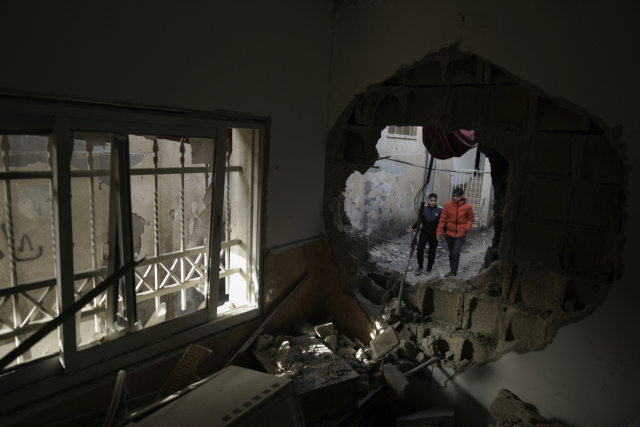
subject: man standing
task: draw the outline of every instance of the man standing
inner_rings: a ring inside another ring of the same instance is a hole
[[[418,267],[414,274],[418,275],[421,274],[423,269],[424,256],[424,252],[427,242],[429,243],[428,258],[426,273],[430,274],[435,260],[436,250],[438,244],[436,232],[443,208],[437,204],[437,195],[433,193],[428,196],[428,204],[425,206],[422,221],[420,236],[417,248],[417,253]],[[407,232],[412,232],[417,225],[417,221],[413,226],[408,227]]]
[[[440,241],[443,229],[446,227],[446,238],[449,252],[450,268],[450,272],[444,275],[445,277],[456,276],[460,258],[460,254],[462,247],[466,241],[467,232],[471,230],[474,220],[474,214],[471,205],[467,203],[467,198],[463,196],[464,192],[461,188],[456,188],[453,192],[452,201],[445,204],[437,229],[437,237]]]

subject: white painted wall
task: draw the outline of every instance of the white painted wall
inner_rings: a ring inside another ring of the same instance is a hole
[[[0,70],[0,92],[19,92],[50,96],[185,109],[220,110],[271,117],[271,140],[269,166],[267,246],[276,246],[320,234],[331,35],[331,1],[276,0],[272,1],[244,0],[235,2],[160,3],[148,1],[101,4],[77,2],[58,4],[43,2],[27,5],[17,1],[3,4],[0,20],[0,57],[4,65]]]
[[[602,306],[592,315],[579,323],[562,328],[552,343],[543,351],[523,355],[509,354],[496,363],[473,369],[448,384],[443,393],[462,410],[483,413],[500,388],[507,388],[537,406],[543,416],[556,417],[573,426],[627,426],[638,416],[640,396],[640,339],[640,311],[636,308],[640,297],[637,271],[630,266],[637,264],[640,229],[633,224],[640,214],[638,191],[640,159],[639,105],[640,93],[640,57],[630,52],[636,52],[640,38],[640,5],[636,2],[517,2],[502,0],[491,2],[460,0],[448,2],[400,0],[392,2],[354,1],[352,5],[338,10],[334,23],[334,49],[332,57],[329,126],[333,124],[351,99],[371,84],[382,82],[399,68],[458,41],[461,50],[477,54],[551,94],[577,104],[612,126],[621,125],[626,158],[630,165],[626,241],[621,260],[627,267]],[[487,425],[480,416],[463,425]]]

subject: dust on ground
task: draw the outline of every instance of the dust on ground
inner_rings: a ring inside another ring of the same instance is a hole
[[[462,248],[457,277],[464,280],[477,275],[482,267],[486,250],[490,247],[494,234],[494,227],[482,230],[472,229],[467,236],[466,242]],[[383,245],[386,249],[395,254],[396,258],[383,249],[370,244],[369,252],[373,259],[382,266],[404,273],[409,255],[411,241],[414,231],[395,239],[399,244],[376,241]],[[448,249],[446,241],[438,243],[435,262],[430,274],[425,273],[427,263],[428,243],[425,249],[423,274],[415,275],[415,271],[418,267],[416,249],[413,254],[406,280],[407,283],[414,284],[423,279],[428,279],[437,275],[443,276],[450,271]]]

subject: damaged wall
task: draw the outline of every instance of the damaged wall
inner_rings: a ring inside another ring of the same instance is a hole
[[[388,160],[379,160],[363,175],[356,171],[347,181],[345,189],[345,211],[353,226],[366,234],[387,239],[393,239],[404,233],[408,225],[415,223],[414,197],[426,180],[426,170]],[[389,135],[387,128],[382,131],[376,147],[380,157],[387,157],[422,166],[427,163],[427,151],[421,140],[421,127],[417,131],[418,137]]]
[[[637,250],[628,245],[619,253],[623,231],[627,241],[640,237],[633,227],[623,230],[610,219],[623,213],[622,198],[627,193],[627,216],[636,217],[640,212],[638,203],[620,183],[626,167],[622,159],[632,164],[640,163],[637,128],[638,60],[629,65],[627,51],[639,34],[632,21],[639,16],[638,6],[591,2],[569,12],[554,5],[532,8],[501,2],[492,5],[472,3],[438,4],[403,2],[347,2],[337,11],[332,74],[330,126],[333,132],[355,131],[367,138],[370,127],[383,127],[357,105],[376,90],[415,102],[422,96],[441,102],[445,93],[425,86],[445,84],[428,80],[443,74],[438,64],[426,64],[420,69],[405,66],[458,40],[460,50],[474,53],[501,67],[488,66],[491,86],[511,81],[516,85],[501,92],[497,85],[481,96],[478,91],[457,88],[451,104],[450,117],[465,117],[465,123],[480,121],[493,136],[490,144],[509,160],[509,180],[502,219],[506,233],[501,238],[509,247],[499,247],[501,261],[518,268],[506,268],[502,299],[508,304],[507,311],[495,310],[504,338],[531,342],[552,341],[542,352],[505,356],[497,362],[472,369],[454,379],[455,387],[444,391],[447,401],[462,408],[476,408],[479,420],[500,387],[507,387],[528,401],[535,401],[544,417],[557,417],[573,426],[626,425],[638,415],[632,402],[640,397],[640,372],[628,363],[639,351],[636,340],[625,338],[637,335],[640,320],[632,302],[639,297],[632,271],[620,267],[631,262]],[[556,334],[532,319],[566,315],[564,304],[572,294],[590,301],[582,310],[596,313],[576,324],[564,327]],[[530,87],[519,87],[504,69],[554,96],[566,99],[597,116],[607,134],[589,134],[593,127],[582,120],[586,115],[562,102],[558,106],[546,96],[540,104],[531,103]],[[594,216],[580,215],[580,206],[590,206],[593,195],[611,194],[612,184],[618,197],[608,199],[606,217],[596,224]],[[531,146],[539,155],[564,146],[554,139],[553,131],[568,150],[555,161],[546,163],[565,176],[551,175],[539,158],[525,163]],[[408,103],[407,113],[438,120],[442,111],[422,102]],[[332,132],[329,139],[327,177],[339,175],[329,161],[340,156],[340,144],[331,144],[338,136]],[[358,270],[365,251],[351,251],[353,258],[339,268],[342,276]],[[337,128],[351,114],[353,105],[361,121],[349,128]],[[493,101],[506,107],[501,111],[476,107]],[[477,78],[472,62],[462,80]],[[411,99],[407,85],[424,86]],[[385,45],[385,62],[379,63],[379,44]],[[345,289],[356,286],[357,278],[341,282]],[[594,284],[598,286],[599,302],[590,296]],[[602,305],[595,309],[612,284],[613,288]],[[387,24],[396,20],[403,22],[402,27]],[[328,205],[326,215],[333,216],[334,208]],[[628,182],[637,182],[636,174],[630,174]],[[537,135],[536,128],[546,133],[544,139]],[[362,87],[379,84],[366,93]],[[421,124],[411,116],[407,123]],[[618,272],[617,280],[612,281],[612,272]],[[547,277],[535,276],[541,269]],[[612,348],[618,356],[608,355]],[[608,30],[593,32],[594,27]]]

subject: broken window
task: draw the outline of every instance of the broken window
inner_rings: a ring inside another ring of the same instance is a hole
[[[19,103],[0,104],[1,159],[0,196],[3,200],[0,243],[0,358],[121,267],[132,261],[141,262],[115,285],[92,300],[81,311],[7,368],[16,370],[7,387],[9,391],[31,383],[35,371],[41,380],[56,373],[86,370],[81,380],[93,376],[88,368],[109,359],[110,370],[213,333],[257,315],[260,262],[261,185],[263,149],[261,123],[243,123],[246,129],[233,128],[237,124],[190,117],[117,110],[92,110],[49,105],[37,106],[48,115],[10,113],[13,108],[26,107]],[[146,355],[139,351],[133,359],[123,355],[153,345]],[[217,302],[220,294],[228,295],[226,304]],[[40,358],[40,365],[25,364]],[[199,328],[186,337],[181,333]]]

